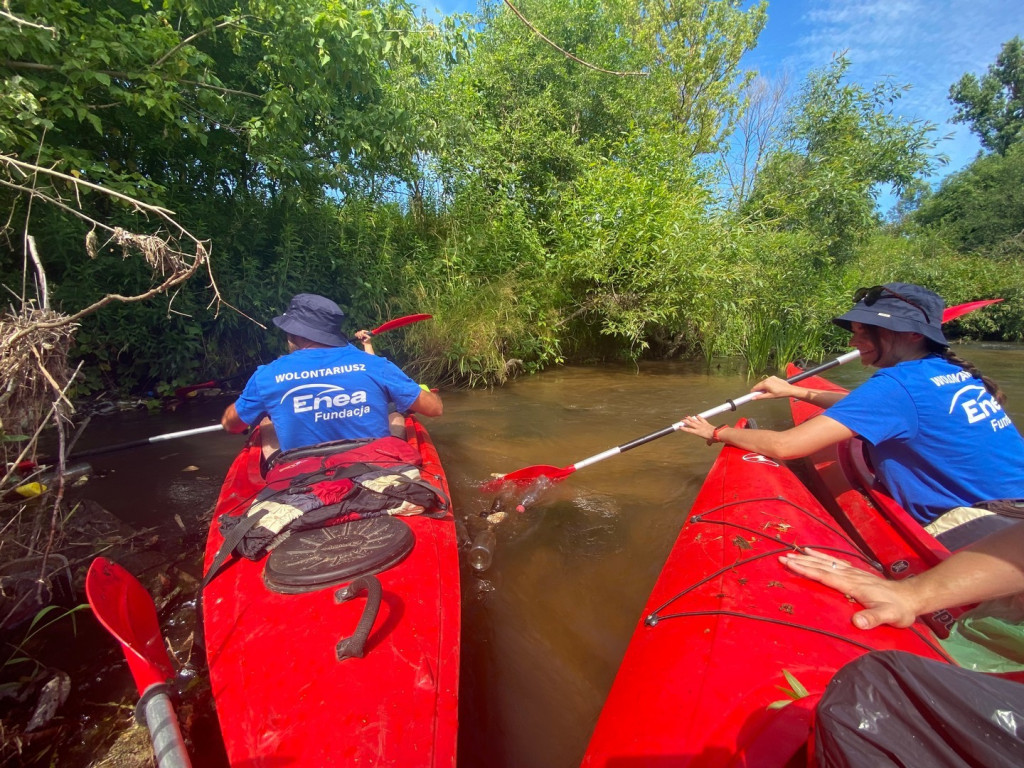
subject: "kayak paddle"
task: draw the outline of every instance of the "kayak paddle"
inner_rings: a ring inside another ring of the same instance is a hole
[[[489,492],[499,490],[503,484],[510,482],[525,486],[543,476],[553,482],[560,481],[580,469],[670,434],[682,428],[683,424],[681,420],[672,425],[562,468],[546,465],[536,465],[517,470],[482,484],[482,491]],[[787,383],[792,384],[859,358],[861,352],[854,350],[812,369],[786,379]],[[732,410],[757,398],[758,393],[752,392],[735,399],[729,400],[722,404],[699,414],[703,419],[709,419],[721,413]],[[982,307],[1003,300],[994,299],[971,302],[948,308],[943,312],[943,322],[947,322]]]
[[[152,443],[223,430],[221,424],[217,424],[181,431],[161,434],[124,443],[86,450],[70,454],[65,460],[76,459],[130,448],[143,446]]]
[[[174,669],[160,630],[155,605],[150,595],[134,576],[113,561],[98,556],[92,563],[87,574],[85,588],[89,604],[97,618],[121,645],[141,698],[136,709],[136,716],[150,731],[155,756],[159,768],[190,768],[191,764],[168,693],[168,682],[174,678]]]

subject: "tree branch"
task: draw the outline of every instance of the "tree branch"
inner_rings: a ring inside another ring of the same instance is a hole
[[[503,0],[504,2],[523,23],[532,31],[545,42],[568,58],[590,69],[603,73],[618,76],[639,76],[644,77],[649,76],[649,72],[635,71],[616,71],[605,69],[589,63],[579,58],[556,44],[542,33],[508,0]]]

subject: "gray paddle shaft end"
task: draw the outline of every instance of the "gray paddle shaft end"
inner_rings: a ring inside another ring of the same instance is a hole
[[[173,707],[164,685],[154,685],[149,688],[140,700],[137,710],[150,733],[155,759],[159,768],[191,768],[191,764]]]

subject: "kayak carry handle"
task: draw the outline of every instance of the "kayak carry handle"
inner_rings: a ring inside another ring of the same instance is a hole
[[[382,589],[379,579],[375,576],[370,575],[358,578],[336,591],[334,598],[336,605],[357,597],[364,590],[367,594],[367,601],[360,619],[352,636],[340,639],[336,646],[336,658],[340,662],[352,657],[363,658],[365,651],[365,645],[378,614],[382,596]]]

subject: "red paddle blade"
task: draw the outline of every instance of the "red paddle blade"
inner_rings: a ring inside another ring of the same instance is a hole
[[[88,601],[98,620],[121,644],[140,695],[154,684],[167,682],[173,678],[174,670],[160,631],[158,619],[152,598],[138,580],[118,564],[99,556],[93,561],[87,574],[85,587]]]
[[[974,311],[982,307],[1003,301],[1002,297],[997,299],[981,300],[967,303],[947,308],[943,313],[942,322],[949,322],[961,316]]]
[[[484,483],[480,488],[486,492],[494,492],[500,490],[508,483],[512,483],[518,486],[528,486],[543,477],[553,482],[558,482],[576,471],[574,466],[560,468],[548,465],[536,465],[517,470]]]
[[[393,319],[372,330],[371,333],[375,335],[387,331],[425,320],[432,319],[432,315],[420,313],[406,316]]]

